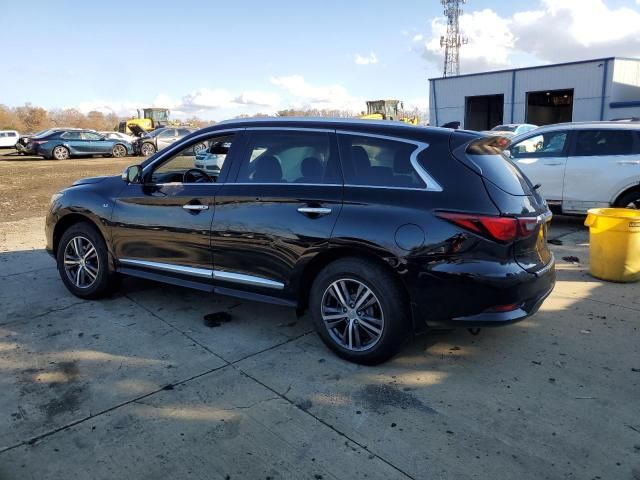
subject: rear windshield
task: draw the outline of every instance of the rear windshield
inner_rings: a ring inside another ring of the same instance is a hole
[[[492,131],[500,131],[511,132],[515,132],[517,126],[500,125],[493,128]]]
[[[508,193],[514,195],[530,195],[532,189],[531,184],[522,171],[510,160],[503,154],[485,154],[481,155],[467,154],[468,159],[480,168],[483,177],[494,184],[499,188]]]

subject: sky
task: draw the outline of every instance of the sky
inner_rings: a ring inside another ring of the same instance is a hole
[[[76,108],[84,112],[94,110],[128,116],[143,106],[169,107],[174,117],[183,118],[194,115],[216,122],[242,114],[271,113],[287,108],[336,108],[358,112],[366,108],[366,99],[399,98],[407,108],[426,110],[428,103],[428,78],[442,76],[443,53],[438,41],[447,26],[439,0],[273,0],[269,2],[253,0],[192,0],[140,2],[113,0],[106,2],[38,1],[2,2],[3,18],[20,20],[1,23],[0,38],[5,60],[0,72],[0,105],[17,106],[27,102],[47,108]],[[640,56],[640,0],[467,0],[460,23],[469,43],[461,48],[461,71],[465,73],[612,56]]]

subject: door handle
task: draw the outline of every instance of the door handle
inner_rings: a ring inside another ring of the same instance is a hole
[[[545,162],[544,165],[551,166],[558,166],[562,165],[562,162]]]
[[[333,210],[329,208],[317,207],[301,207],[296,210],[300,213],[311,216],[311,215],[316,216],[322,216],[330,214]]]
[[[208,205],[196,204],[184,204],[182,208],[189,211],[199,211],[208,210],[209,206]]]
[[[616,163],[620,165],[640,165],[640,161],[617,161]]]

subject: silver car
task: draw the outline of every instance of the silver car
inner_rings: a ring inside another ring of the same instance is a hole
[[[177,141],[196,131],[196,129],[181,127],[167,127],[154,130],[139,138],[134,145],[134,151],[138,154],[145,156],[149,156],[167,147]]]

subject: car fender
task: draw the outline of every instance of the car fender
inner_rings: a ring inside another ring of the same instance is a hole
[[[630,176],[623,181],[618,183],[610,190],[611,194],[609,197],[609,202],[612,206],[620,195],[626,191],[632,188],[640,186],[640,172],[639,174]]]

